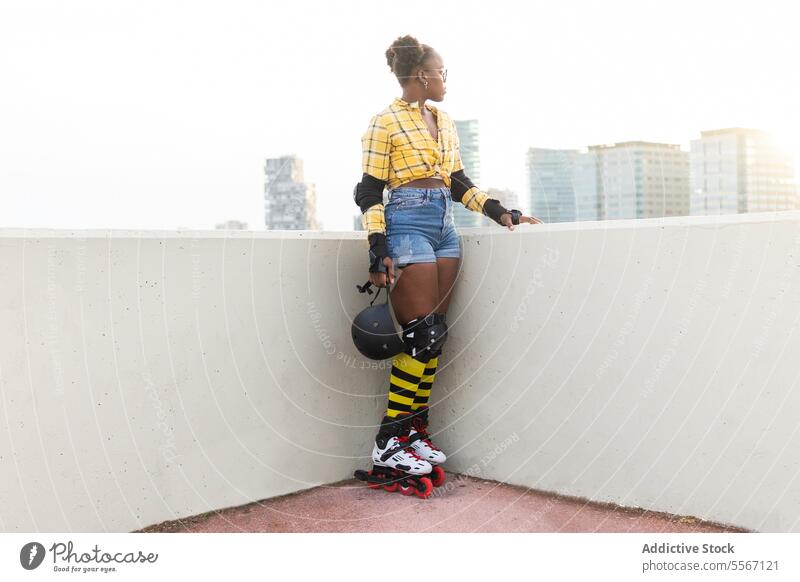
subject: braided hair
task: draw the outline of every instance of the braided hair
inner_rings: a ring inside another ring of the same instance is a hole
[[[388,65],[399,81],[401,86],[405,86],[409,82],[412,77],[412,72],[415,68],[420,67],[427,58],[435,54],[434,49],[428,45],[420,43],[415,37],[408,35],[397,38],[385,52]]]

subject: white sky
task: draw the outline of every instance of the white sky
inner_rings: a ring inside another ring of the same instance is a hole
[[[438,106],[456,117],[481,120],[482,188],[509,187],[522,194],[525,187],[524,157],[527,147],[573,147],[637,139],[687,144],[702,130],[747,125],[776,131],[796,147],[800,142],[800,34],[790,2],[635,1],[457,2],[160,1],[3,0],[0,6],[0,226],[75,228],[209,228],[226,219],[246,220],[252,228],[262,229],[263,159],[292,152],[304,158],[307,180],[317,184],[319,216],[326,230],[350,230],[357,209],[350,196],[360,176],[360,138],[371,115],[402,93],[385,62],[384,51],[397,36],[409,33],[440,51],[449,70],[447,99]]]

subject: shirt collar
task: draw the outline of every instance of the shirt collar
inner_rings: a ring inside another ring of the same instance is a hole
[[[402,99],[403,98],[396,97],[394,101],[396,105],[402,108],[411,109],[419,109],[419,101],[409,102]],[[436,112],[436,108],[432,105],[426,101],[425,106],[427,109],[433,112]]]

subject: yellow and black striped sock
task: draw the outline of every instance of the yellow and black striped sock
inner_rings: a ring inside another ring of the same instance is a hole
[[[419,361],[406,352],[403,352],[394,357],[390,377],[390,383],[386,415],[394,419],[398,414],[411,412],[417,389],[425,369],[425,364]]]
[[[427,406],[432,386],[435,378],[435,374],[438,364],[438,355],[428,361],[425,365],[424,371],[417,389],[411,408],[413,412],[423,406]]]

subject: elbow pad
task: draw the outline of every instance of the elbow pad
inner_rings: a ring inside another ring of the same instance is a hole
[[[387,183],[386,181],[380,180],[364,172],[361,182],[357,183],[354,189],[353,195],[354,201],[360,208],[362,213],[374,205],[383,203],[383,191]]]

